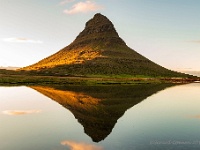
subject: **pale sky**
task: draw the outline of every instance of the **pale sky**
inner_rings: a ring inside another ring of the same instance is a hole
[[[120,36],[127,44],[130,47],[151,60],[167,68],[175,70],[200,70],[200,0],[0,0],[0,66],[14,66],[21,67],[30,65],[58,51],[62,48],[70,44],[84,28],[86,22],[93,17],[94,13],[101,13],[109,18],[113,23]]]

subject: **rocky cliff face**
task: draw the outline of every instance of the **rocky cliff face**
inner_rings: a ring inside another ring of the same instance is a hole
[[[79,39],[87,37],[88,38],[90,38],[94,36],[98,36],[101,37],[107,34],[109,34],[109,37],[114,37],[119,38],[118,34],[115,29],[114,26],[110,20],[106,17],[100,14],[95,14],[93,18],[87,22],[85,28],[77,37],[75,41]]]
[[[77,45],[82,46],[86,44],[90,44],[90,43],[98,41],[99,43],[100,41],[103,42],[109,41],[113,44],[119,44],[126,45],[124,41],[120,38],[117,32],[114,27],[113,23],[106,17],[105,16],[98,13],[99,14],[95,14],[93,18],[87,22],[84,30],[78,35],[74,41],[70,46],[71,47],[77,47]]]

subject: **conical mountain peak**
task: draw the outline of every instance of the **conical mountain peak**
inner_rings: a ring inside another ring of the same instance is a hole
[[[124,42],[119,36],[112,22],[105,16],[99,13],[98,13],[94,15],[94,17],[87,22],[86,21],[85,29],[78,35],[73,43],[73,44],[79,42],[91,40],[97,40],[101,39],[101,41],[106,39],[106,41],[109,40],[114,39],[119,42],[120,40],[120,44],[125,44]]]
[[[113,26],[111,27],[114,28],[112,22],[105,16],[99,13],[98,13],[96,14],[95,14],[93,18],[89,20],[86,24],[86,28],[92,26],[96,25],[95,26],[109,25]]]
[[[21,69],[22,70],[33,70],[42,74],[49,75],[64,75],[68,74],[75,75],[128,75],[134,76],[136,75],[151,76],[184,76],[184,75],[171,71],[160,66],[146,58],[127,46],[123,40],[119,36],[112,22],[105,16],[99,13],[96,13],[93,18],[86,22],[84,30],[79,34],[73,42],[56,53],[42,60],[37,63]]]

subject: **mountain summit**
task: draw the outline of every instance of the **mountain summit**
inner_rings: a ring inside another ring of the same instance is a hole
[[[42,60],[35,64],[31,65],[27,67],[21,68],[21,70],[36,71],[44,74],[59,75],[71,74],[72,75],[133,75],[156,76],[180,76],[180,74],[169,70],[162,67],[149,60],[127,46],[125,42],[120,38],[112,22],[108,18],[98,12],[93,18],[86,23],[85,28],[76,38],[71,44],[52,55]]]
[[[74,42],[74,43],[86,41],[91,42],[90,40],[108,40],[115,40],[121,42],[121,44],[126,44],[121,40],[123,39],[120,39],[118,34],[114,27],[114,26],[110,20],[106,17],[98,13],[99,14],[95,14],[93,18],[86,23],[86,27],[85,28],[77,37]]]

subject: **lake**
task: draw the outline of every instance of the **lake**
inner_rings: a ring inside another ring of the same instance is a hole
[[[160,84],[149,84],[116,86],[30,86],[0,87],[0,150],[148,150],[165,150],[173,149],[177,150],[200,149],[200,83],[193,83],[184,85]]]

